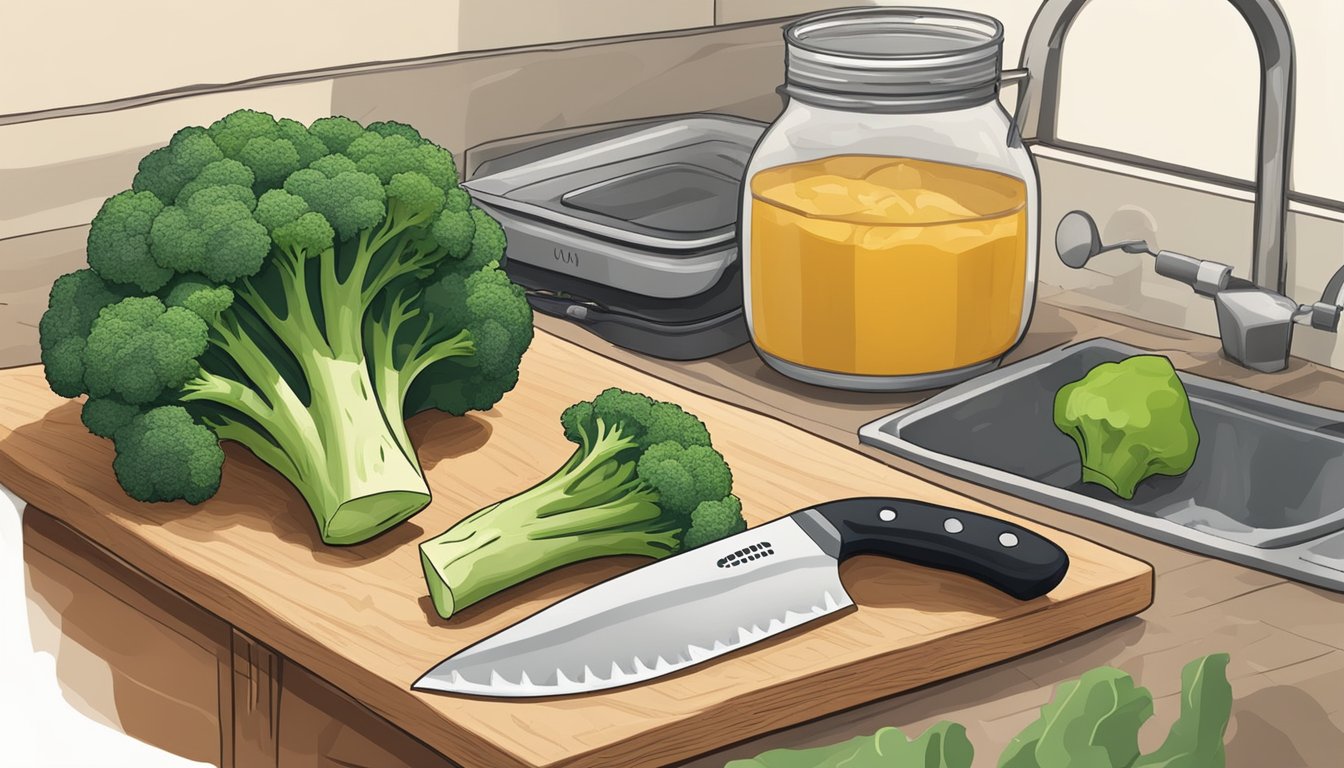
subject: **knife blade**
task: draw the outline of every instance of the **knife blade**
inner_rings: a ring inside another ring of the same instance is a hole
[[[581,591],[443,660],[412,685],[417,690],[491,697],[533,697],[578,694],[625,686],[658,678],[757,643],[855,605],[839,578],[839,563],[856,554],[875,554],[971,576],[1022,601],[1043,596],[1060,583],[1068,570],[1068,554],[1051,540],[1006,520],[909,499],[866,497],[825,502],[707,545],[653,563]]]

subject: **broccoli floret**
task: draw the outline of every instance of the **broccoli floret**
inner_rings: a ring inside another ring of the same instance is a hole
[[[701,502],[692,512],[690,518],[691,524],[683,539],[683,548],[690,550],[746,530],[746,524],[741,513],[741,503],[734,495],[722,499]]]
[[[164,207],[164,203],[152,193],[127,190],[106,200],[91,223],[87,244],[87,256],[89,265],[100,277],[109,282],[131,286],[146,292],[153,292],[162,287],[173,275],[173,269],[160,263],[152,256],[151,247],[152,229]]]
[[[177,132],[166,147],[154,151],[142,158],[131,188],[136,192],[149,192],[164,204],[175,201],[182,189],[212,163],[224,159],[225,155],[203,127],[188,127]]]
[[[309,134],[324,145],[328,153],[335,154],[343,153],[353,141],[364,134],[365,129],[356,122],[341,116],[316,119],[309,127]]]
[[[1106,363],[1096,366],[1083,378],[1062,387],[1056,395],[1053,416],[1056,426],[1075,441],[1080,453],[1083,482],[1100,484],[1125,500],[1133,497],[1138,484],[1152,475],[1182,475],[1192,467],[1200,439],[1192,417],[1188,396],[1168,358],[1141,354],[1117,363]]]
[[[473,341],[473,355],[440,357],[409,387],[406,401],[408,414],[434,408],[458,415],[474,410],[483,410],[515,386],[522,352],[528,347],[533,336],[531,313],[523,288],[513,283],[497,268],[486,267],[466,275],[444,268],[438,274],[440,278],[426,289],[424,304],[443,329],[458,329]]]
[[[195,179],[183,186],[175,199],[176,205],[185,206],[196,192],[204,189],[216,187],[237,187],[242,194],[238,198],[246,204],[252,196],[250,192],[253,186],[255,177],[253,171],[239,161],[232,159],[223,159],[211,163],[205,167]]]
[[[356,171],[337,172],[318,170],[316,166],[300,170],[290,175],[284,183],[284,190],[304,200],[311,210],[325,217],[342,240],[352,239],[359,231],[371,228],[382,220],[386,214],[386,193],[383,185],[376,176]]]
[[[48,309],[39,322],[41,357],[48,382],[53,391],[64,397],[76,397],[85,391],[84,379],[85,365],[84,352],[89,331],[103,308],[120,300],[125,294],[119,287],[108,283],[91,269],[84,269],[58,277],[50,291]]]
[[[141,412],[141,406],[128,403],[116,397],[110,396],[99,398],[92,398],[87,401],[81,412],[81,420],[90,432],[100,437],[111,438],[124,427],[132,422]]]
[[[633,555],[659,558],[714,541],[745,529],[740,502],[732,493],[732,473],[723,458],[712,446],[704,423],[675,404],[655,401],[645,395],[612,388],[566,409],[559,417],[565,436],[579,447],[555,473],[527,491],[476,512],[443,533],[420,544],[422,565],[435,609],[443,618],[496,592],[550,570],[579,561],[607,555]]]
[[[211,431],[194,420],[184,407],[164,405],[139,414],[114,433],[117,452],[113,465],[119,483],[134,497],[148,501],[163,501],[183,499],[191,503],[200,503],[214,494],[218,488],[224,456],[216,437]]]
[[[197,375],[200,368],[197,358],[206,350],[208,326],[200,316],[182,307],[166,307],[157,296],[127,298],[102,310],[89,333],[85,357],[87,392],[94,398],[115,394],[129,403],[140,404],[156,401],[166,390],[175,390]]]
[[[200,278],[187,275],[178,278],[167,288],[163,301],[167,307],[183,307],[196,314],[208,323],[215,321],[221,313],[232,305],[234,298],[232,290],[226,285],[217,285]]]
[[[266,227],[254,218],[255,199],[249,189],[234,184],[201,189],[191,196],[185,207],[172,206],[164,209],[154,221],[150,232],[151,254],[157,264],[176,273],[199,273],[216,282],[227,283],[256,274],[269,254],[271,243]]]
[[[125,490],[136,499],[203,501],[219,482],[220,440],[238,441],[285,476],[307,500],[325,542],[344,545],[368,539],[412,515],[428,502],[429,494],[403,415],[434,407],[457,414],[492,407],[516,382],[519,362],[532,337],[531,312],[523,293],[498,267],[503,257],[503,231],[460,190],[451,154],[402,123],[377,123],[366,128],[344,117],[323,118],[309,125],[241,109],[206,127],[186,127],[142,160],[130,188],[106,200],[91,225],[87,246],[89,267],[56,280],[40,327],[42,358],[51,389],[67,398],[88,395],[82,418],[91,432],[114,440],[118,452],[114,467]]]

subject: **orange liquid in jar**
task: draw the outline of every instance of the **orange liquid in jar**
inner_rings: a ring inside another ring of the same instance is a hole
[[[1016,342],[1022,319],[1027,265],[1027,187],[1022,180],[1000,173],[921,160],[861,155],[843,155],[767,169],[751,177],[750,308],[754,341],[767,353],[790,362],[823,370],[862,375],[898,376],[951,370],[999,357]]]

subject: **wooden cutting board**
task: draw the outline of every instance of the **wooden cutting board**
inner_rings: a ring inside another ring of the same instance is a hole
[[[112,444],[88,434],[79,421],[79,404],[50,393],[38,366],[0,371],[0,484],[110,549],[130,564],[330,682],[425,743],[469,768],[588,766],[611,768],[664,765],[738,741],[1008,659],[1143,610],[1153,599],[1150,566],[1086,540],[987,507],[779,421],[692,393],[542,332],[523,361],[520,386],[490,412],[456,418],[438,413],[416,416],[410,427],[435,498],[429,508],[389,533],[357,547],[322,546],[307,508],[283,478],[232,444],[220,493],[197,508],[181,503],[141,504],[126,497],[112,477]],[[572,452],[557,422],[563,407],[615,385],[679,403],[702,418],[731,466],[749,524],[758,524],[820,501],[856,495],[906,496],[996,515],[1048,534],[1068,552],[1072,565],[1065,581],[1046,597],[1021,603],[968,578],[868,556],[846,562],[841,577],[858,606],[830,620],[649,684],[587,696],[526,700],[489,700],[411,692],[410,683],[440,659],[576,591],[642,564],[635,558],[608,558],[565,568],[473,606],[446,623],[435,615],[426,595],[415,545],[475,510],[542,480]]]

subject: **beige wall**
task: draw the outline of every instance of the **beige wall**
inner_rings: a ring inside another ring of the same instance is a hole
[[[306,121],[334,112],[365,120],[401,118],[455,151],[505,136],[683,111],[712,110],[769,119],[777,109],[783,60],[779,16],[847,4],[844,0],[463,0],[432,3],[391,0],[381,14],[421,10],[420,21],[391,36],[329,10],[356,6],[351,0],[330,0],[308,38],[280,40],[274,29],[253,30],[254,56],[238,56],[219,39],[253,17],[244,12],[210,20],[212,35],[191,36],[189,16],[142,16],[153,6],[189,8],[187,4],[145,1],[118,5],[83,0],[72,4],[6,3],[5,21],[18,18],[34,33],[11,35],[0,49],[0,66],[26,76],[0,80],[0,124],[5,113],[132,96],[166,88],[371,60],[403,59],[450,51],[534,44],[533,48],[440,56],[410,66],[350,68],[314,74],[289,84],[233,88],[93,114],[0,126],[0,366],[33,360],[36,320],[52,278],[79,265],[85,226],[104,198],[127,186],[139,158],[183,125],[205,123],[244,105]],[[1063,136],[1235,175],[1245,171],[1254,136],[1254,90],[1244,83],[1255,65],[1245,53],[1220,56],[1218,45],[1249,45],[1248,36],[1224,0],[1094,0],[1066,47]],[[1047,198],[1043,211],[1042,286],[1077,299],[1211,333],[1211,307],[1133,263],[1103,260],[1085,273],[1058,269],[1049,236],[1065,206],[1089,208],[1116,238],[1144,216],[1160,225],[1155,244],[1238,265],[1238,274],[1248,275],[1250,213],[1244,196],[1195,190],[1126,174],[1042,165]],[[1344,1],[1280,0],[1294,17],[1301,53],[1297,179],[1315,184],[1344,184],[1339,105],[1344,89],[1327,87],[1344,68],[1341,23]],[[1289,222],[1289,266],[1295,299],[1314,302],[1326,278],[1344,259],[1344,225],[1329,211]],[[1037,0],[918,0],[992,13],[1005,23],[1005,59],[1016,61]],[[1306,334],[1311,358],[1344,364],[1344,350],[1333,336]],[[283,20],[319,4],[313,0],[264,5]],[[628,32],[651,35],[577,44],[560,40]],[[1135,30],[1135,20],[1157,9],[1166,21]],[[245,12],[258,0],[238,0]]]
[[[1059,131],[1062,138],[1249,180],[1254,172],[1259,77],[1254,44],[1246,24],[1227,0],[1093,0],[1079,17],[1066,41]],[[1292,27],[1298,59],[1298,90],[1294,188],[1308,194],[1344,201],[1344,86],[1344,0],[1278,0]],[[717,20],[721,23],[849,5],[914,5],[963,8],[993,15],[1005,24],[1005,62],[1019,62],[1022,42],[1039,5],[1036,0],[718,0]]]
[[[88,222],[106,197],[128,186],[140,157],[166,142],[173,132],[187,125],[206,125],[223,115],[244,106],[307,122],[331,113],[332,81],[325,80],[299,84],[201,95],[157,103],[128,110],[0,126],[0,239]]]
[[[36,361],[36,325],[53,279],[82,265],[87,224],[106,197],[127,187],[141,157],[183,125],[206,124],[234,109],[246,106],[305,121],[329,113],[347,114],[366,122],[393,118],[413,123],[433,140],[457,152],[494,139],[595,123],[681,112],[720,111],[766,120],[777,114],[781,102],[773,90],[781,75],[782,44],[777,23],[765,23],[718,30],[577,46],[564,50],[524,49],[483,56],[448,58],[407,69],[336,75],[312,82],[192,96],[118,111],[0,126],[0,367]]]
[[[202,84],[216,84],[345,65],[709,26],[783,16],[837,6],[911,4],[956,7],[992,14],[1005,22],[1005,60],[1015,63],[1039,0],[386,0],[365,18],[365,0],[234,0],[228,12],[203,17],[194,4],[168,0],[140,0],[130,3],[76,0],[68,3],[6,3],[4,26],[9,33],[0,49],[0,71],[23,75],[0,80],[0,115],[94,103]],[[1258,82],[1253,43],[1244,23],[1227,0],[1093,0],[1071,31],[1063,80],[1060,137],[1242,178],[1253,176]],[[1292,23],[1299,58],[1295,188],[1312,195],[1344,201],[1344,157],[1337,140],[1344,132],[1344,89],[1337,86],[1344,64],[1344,3],[1339,0],[1278,0]]]
[[[713,25],[714,0],[375,0],[234,0],[216,7],[179,0],[69,0],[63,3],[4,0],[0,26],[5,32],[0,58],[0,115],[106,101],[192,85],[233,83],[251,78],[369,62],[390,61],[462,52]]]
[[[1227,0],[1095,0],[1082,12],[1065,45],[1059,137],[1246,179],[1254,176],[1258,112],[1259,69],[1255,46],[1247,25]],[[1277,0],[1290,21],[1297,57],[1297,90],[1293,188],[1307,194],[1344,201],[1344,70],[1344,3],[1339,0]]]

